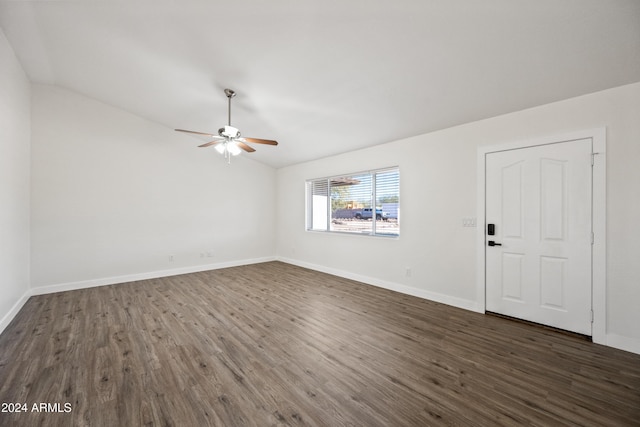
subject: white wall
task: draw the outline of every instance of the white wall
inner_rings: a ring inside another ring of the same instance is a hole
[[[2,30],[0,28],[0,332],[4,329],[26,300],[29,289],[29,218],[30,214],[29,195],[30,160],[30,89],[29,82]]]
[[[55,86],[32,85],[32,170],[31,277],[35,293],[130,280],[138,277],[155,276],[272,258],[275,252],[275,170],[252,160],[247,155],[235,157],[229,166],[214,149],[197,148],[201,141],[121,110]]]
[[[527,110],[382,145],[367,149],[297,165],[278,170],[278,225],[277,246],[278,256],[287,261],[339,274],[466,308],[477,309],[475,259],[476,228],[462,228],[462,217],[476,217],[476,163],[478,147],[542,137],[600,127],[607,127],[607,334],[610,345],[640,352],[640,227],[636,222],[640,215],[640,82]],[[362,236],[327,234],[305,231],[305,179],[396,165],[401,169],[401,235],[399,239],[370,238]],[[407,267],[412,269],[411,278],[404,275]]]

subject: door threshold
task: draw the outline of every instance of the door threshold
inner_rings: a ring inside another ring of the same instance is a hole
[[[592,336],[582,334],[558,328],[522,319],[493,312],[487,311],[486,310],[485,314],[507,320],[529,325],[531,326],[565,335],[590,342],[592,342]]]

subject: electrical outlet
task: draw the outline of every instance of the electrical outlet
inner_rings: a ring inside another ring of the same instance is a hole
[[[169,255],[169,257],[168,261],[170,262],[174,262],[174,255]]]
[[[405,276],[409,278],[412,277],[412,269],[409,267],[408,266],[405,270]]]

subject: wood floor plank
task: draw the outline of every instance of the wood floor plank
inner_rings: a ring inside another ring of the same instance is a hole
[[[640,426],[640,356],[594,344],[580,337],[494,316],[478,314],[279,262],[252,265],[32,297],[0,336],[0,402],[27,403],[27,413],[0,413],[0,426],[326,426],[533,425]],[[53,413],[32,411],[32,404],[49,403]]]

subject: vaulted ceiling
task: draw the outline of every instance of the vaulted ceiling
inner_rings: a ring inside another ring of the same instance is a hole
[[[68,0],[1,0],[0,24],[32,82],[57,84],[167,126],[168,133],[175,127],[213,132],[226,123],[226,98],[222,90],[228,86],[238,93],[232,108],[232,122],[244,135],[279,140],[278,148],[261,146],[249,156],[272,166],[279,167],[357,149],[630,83],[640,81],[640,1],[636,0],[365,0],[349,1],[339,0]],[[184,134],[185,144],[199,142]]]

